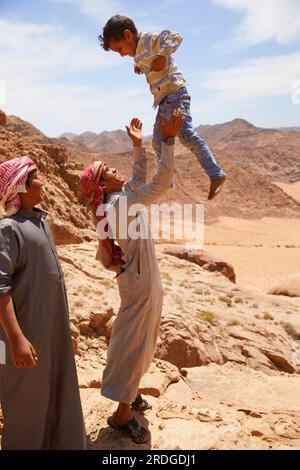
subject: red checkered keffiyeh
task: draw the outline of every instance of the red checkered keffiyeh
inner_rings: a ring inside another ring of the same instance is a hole
[[[33,161],[27,156],[22,157],[9,160],[0,164],[0,217],[13,215],[17,213],[20,207],[21,203],[18,193],[22,192],[26,192],[26,181],[30,172],[37,169],[37,167]]]
[[[105,162],[99,161],[95,161],[92,165],[88,166],[81,175],[80,180],[80,185],[83,192],[88,199],[88,203],[92,208],[95,217],[95,221],[99,222],[105,218],[105,215],[96,217],[95,215],[98,207],[103,204],[105,195],[102,187],[100,183],[100,178],[102,174],[106,169],[107,166]],[[107,236],[108,228],[108,223],[104,228],[104,233],[100,234],[99,243],[99,247],[97,257],[102,263],[104,267],[114,270],[114,267],[121,264],[122,251],[119,246],[115,244],[114,240]]]

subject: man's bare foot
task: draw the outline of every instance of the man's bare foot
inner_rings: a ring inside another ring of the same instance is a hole
[[[211,179],[210,192],[209,190],[208,200],[212,200],[214,197],[218,195],[221,190],[224,183],[226,179],[226,175],[222,177],[217,179]]]

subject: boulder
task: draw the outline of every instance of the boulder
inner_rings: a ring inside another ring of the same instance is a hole
[[[232,282],[235,283],[236,277],[234,269],[232,265],[226,262],[220,260],[210,255],[206,252],[202,250],[187,250],[183,247],[172,247],[164,249],[164,253],[165,253],[196,264],[201,267],[211,272],[218,271],[226,277]]]
[[[280,280],[277,281],[270,289],[268,293],[270,294],[277,295],[282,295],[292,297],[300,297],[300,272],[289,276],[285,277]]]

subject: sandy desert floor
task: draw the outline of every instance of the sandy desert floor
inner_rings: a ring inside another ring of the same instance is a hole
[[[300,219],[287,219],[265,218],[258,220],[247,220],[225,217],[221,217],[216,224],[204,224],[204,244],[200,243],[197,247],[203,249],[212,255],[232,264],[235,270],[238,284],[254,286],[266,291],[278,280],[289,275],[300,271]],[[168,245],[168,241],[157,244],[157,249],[159,253]],[[187,246],[195,247],[195,239],[190,242],[186,242]],[[178,240],[177,244],[183,244],[183,240]]]
[[[281,182],[274,183],[290,196],[299,201],[300,201],[300,180],[299,182],[291,183],[279,183]]]
[[[205,242],[204,249],[209,253],[231,263],[235,269],[238,283],[255,286],[267,291],[277,279],[300,271],[300,220],[279,219],[243,220],[227,218],[221,218],[217,224],[205,226]]]
[[[300,219],[288,219],[266,218],[259,220],[243,220],[224,217],[219,219],[218,223],[205,226],[205,249],[211,254],[219,257],[233,264],[236,271],[238,283],[253,285],[266,291],[277,279],[300,271]],[[290,184],[275,183],[290,196],[300,202],[300,182]]]
[[[300,214],[298,219],[264,218],[257,220],[250,220],[227,217],[220,217],[217,223],[211,224],[206,224],[204,219],[204,244],[203,249],[212,255],[230,263],[234,266],[237,277],[237,283],[245,285],[254,286],[266,291],[280,278],[296,273],[300,271]],[[277,183],[287,194],[300,201],[300,182],[291,184]],[[167,244],[158,244],[158,250],[162,250]]]

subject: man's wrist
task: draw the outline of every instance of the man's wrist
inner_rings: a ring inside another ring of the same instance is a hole
[[[164,137],[163,136],[162,141],[168,145],[174,145],[175,143],[175,137]]]
[[[8,342],[9,340],[10,347],[14,348],[17,345],[24,341],[25,338],[23,333],[21,332],[23,331],[18,331],[16,332],[10,333],[8,337]]]

